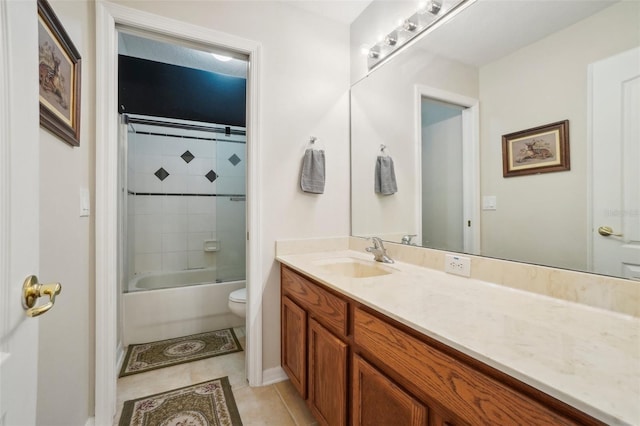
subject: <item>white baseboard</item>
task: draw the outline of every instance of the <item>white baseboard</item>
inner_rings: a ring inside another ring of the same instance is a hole
[[[263,374],[262,385],[264,386],[288,380],[288,377],[282,367],[278,366],[267,370],[263,370]]]
[[[88,418],[85,424],[85,426],[95,426],[95,417],[92,417]]]

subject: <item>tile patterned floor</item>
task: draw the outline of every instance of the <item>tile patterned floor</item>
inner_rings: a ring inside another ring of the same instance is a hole
[[[245,379],[245,352],[234,353],[129,376],[118,379],[117,390],[117,402],[118,410],[113,426],[118,425],[124,401],[146,396],[224,376],[228,376],[243,424],[247,426],[273,425],[284,426],[306,426],[318,425],[306,406],[289,381],[282,382],[262,387],[249,387]],[[243,348],[245,344],[244,329],[234,329]]]

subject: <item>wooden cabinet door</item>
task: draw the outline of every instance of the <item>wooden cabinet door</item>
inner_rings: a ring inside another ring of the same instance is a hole
[[[427,426],[428,414],[427,407],[422,404],[395,384],[384,375],[358,355],[354,355],[352,381],[353,393],[352,408],[353,426],[397,425],[414,426]]]
[[[283,368],[288,375],[295,389],[297,389],[301,396],[306,399],[307,395],[307,316],[306,312],[287,297],[283,297],[281,309],[281,363]]]
[[[429,426],[455,426],[454,422],[449,420],[447,416],[443,414],[432,409],[429,413]]]
[[[309,350],[308,403],[313,414],[321,425],[340,426],[347,424],[347,404],[348,400],[347,381],[348,345],[334,335],[313,319],[309,319]]]

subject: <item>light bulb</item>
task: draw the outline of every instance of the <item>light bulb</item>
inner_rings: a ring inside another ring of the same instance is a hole
[[[213,56],[218,60],[222,62],[226,62],[231,60],[232,58],[228,56],[212,53],[212,57]]]
[[[427,4],[425,10],[431,14],[436,15],[439,13],[442,7],[442,1],[438,0],[430,0]]]
[[[384,42],[389,46],[395,46],[397,42],[397,38],[394,36],[390,34],[385,37]]]
[[[403,24],[403,28],[407,31],[413,32],[414,31],[418,28],[417,27],[416,23],[412,22],[412,21],[408,19],[406,20],[405,20]]]

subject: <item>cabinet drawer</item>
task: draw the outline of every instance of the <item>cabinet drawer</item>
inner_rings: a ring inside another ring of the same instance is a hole
[[[330,293],[304,277],[284,266],[281,269],[281,274],[282,292],[297,303],[330,330],[340,336],[347,336],[347,302]]]
[[[547,401],[540,402],[527,396],[462,362],[442,352],[375,316],[357,307],[354,311],[354,344],[365,350],[394,373],[407,389],[426,401],[434,402],[454,413],[465,422],[472,424],[522,424],[541,425],[545,424],[562,425],[579,424],[583,419],[574,422],[548,408]],[[546,395],[547,400],[557,401]]]

